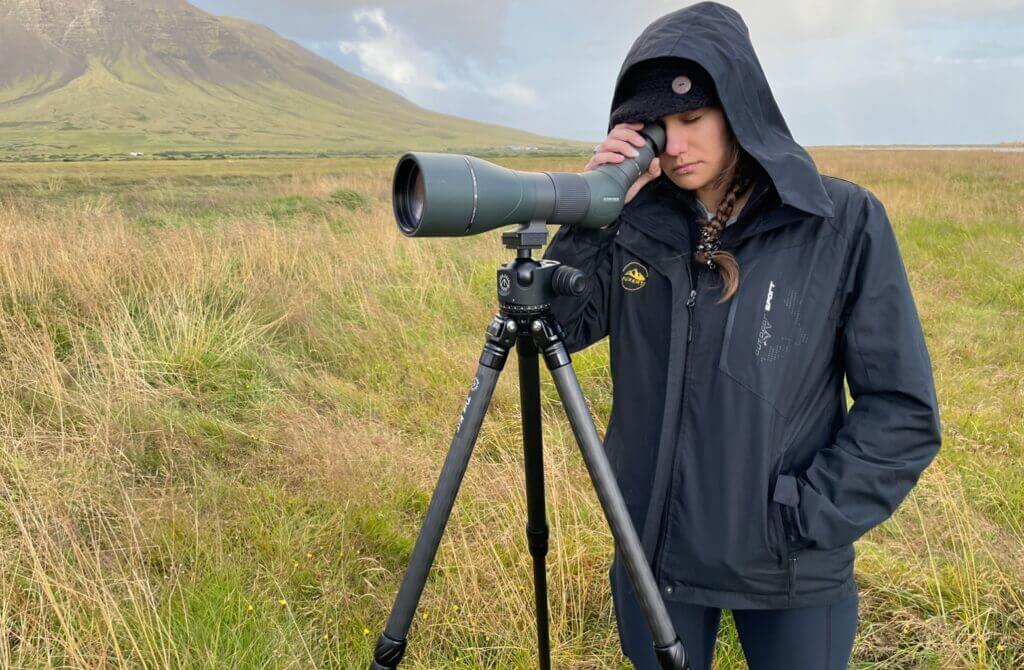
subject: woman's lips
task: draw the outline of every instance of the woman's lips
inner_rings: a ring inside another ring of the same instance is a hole
[[[696,162],[686,163],[673,169],[676,174],[686,174],[693,171],[693,170],[701,161],[694,161]]]

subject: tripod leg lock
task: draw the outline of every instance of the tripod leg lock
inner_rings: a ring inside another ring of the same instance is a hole
[[[515,344],[518,334],[518,326],[514,319],[506,318],[500,314],[494,316],[486,331],[486,341],[479,362],[480,364],[495,370],[501,371],[504,367],[510,350]]]
[[[395,670],[398,666],[402,659],[407,645],[407,640],[396,640],[390,637],[386,633],[382,633],[379,637],[375,648],[374,657],[370,670]]]
[[[563,341],[564,332],[557,320],[549,315],[534,320],[531,324],[531,333],[538,349],[544,357],[547,367],[551,370],[567,365],[572,361]]]
[[[682,644],[678,637],[673,642],[666,647],[660,647],[656,645],[654,649],[659,662],[660,667],[664,669],[689,670],[690,665]]]
[[[530,553],[535,558],[545,556],[548,550],[549,527],[545,524],[535,529],[527,524],[526,531]]]

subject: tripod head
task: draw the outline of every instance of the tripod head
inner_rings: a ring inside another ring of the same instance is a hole
[[[551,298],[557,295],[566,296],[582,296],[587,289],[587,277],[582,271],[549,259],[533,259],[532,250],[543,246],[547,243],[548,231],[547,224],[542,221],[533,221],[501,234],[505,247],[517,249],[517,257],[499,268],[497,272],[497,289],[500,314],[511,317],[538,315],[548,310]]]

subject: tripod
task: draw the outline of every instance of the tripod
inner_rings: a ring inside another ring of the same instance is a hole
[[[517,257],[497,270],[497,281],[500,309],[487,328],[485,345],[442,470],[386,627],[377,641],[371,670],[395,670],[404,656],[407,635],[499,375],[514,344],[518,355],[528,519],[526,530],[529,549],[533,560],[540,670],[550,670],[546,567],[548,536],[545,509],[538,354],[542,354],[552,376],[618,548],[621,552],[638,602],[652,633],[656,655],[663,670],[685,670],[690,667],[682,644],[675,633],[594,424],[563,340],[563,330],[549,310],[550,299],[556,295],[579,296],[586,290],[586,278],[582,272],[549,259],[533,260],[531,252],[547,243],[547,223],[537,220],[501,235],[505,247],[517,249]]]

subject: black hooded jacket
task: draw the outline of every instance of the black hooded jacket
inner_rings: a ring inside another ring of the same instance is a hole
[[[715,304],[723,289],[718,275],[691,260],[699,212],[692,194],[662,176],[646,184],[605,230],[560,227],[543,255],[589,273],[588,293],[579,298],[557,297],[551,308],[564,328],[570,353],[609,336],[613,400],[604,446],[665,599],[729,608],[777,608],[830,604],[855,593],[853,541],[892,515],[941,447],[940,421],[929,354],[893,229],[881,203],[866,189],[841,179],[820,175],[808,153],[794,141],[774,99],[741,17],[723,4],[704,2],[668,14],[651,24],[632,45],[620,72],[611,109],[618,105],[623,74],[638,61],[671,55],[700,63],[713,77],[725,114],[740,144],[764,170],[736,222],[721,231],[721,248],[736,255],[741,272],[738,292],[726,303]],[[854,402],[848,412],[844,374]]]

